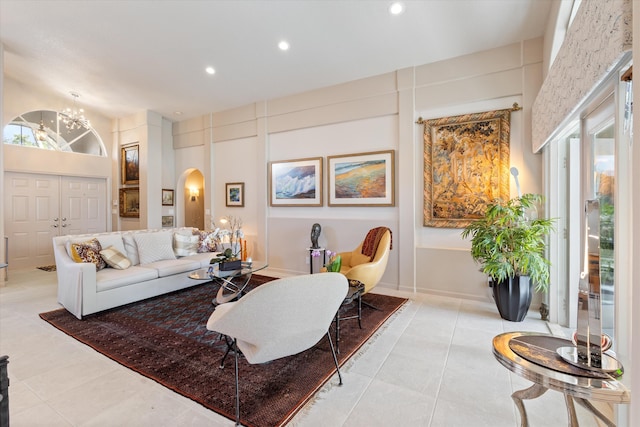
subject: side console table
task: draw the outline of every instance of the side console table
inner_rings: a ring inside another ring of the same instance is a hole
[[[557,348],[573,345],[568,340],[544,334],[524,332],[511,332],[498,335],[493,340],[493,353],[498,362],[513,372],[534,383],[530,388],[512,393],[512,397],[520,413],[522,427],[529,426],[523,399],[535,399],[550,389],[563,393],[567,408],[570,427],[579,426],[575,411],[574,400],[579,403],[607,425],[615,427],[614,423],[592,405],[589,400],[618,404],[628,404],[631,400],[631,392],[617,379],[620,375],[607,374],[603,372],[587,370],[568,363],[556,353]]]

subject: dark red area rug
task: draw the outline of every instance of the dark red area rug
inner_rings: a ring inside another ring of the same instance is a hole
[[[213,310],[211,303],[220,286],[212,282],[190,288],[89,316],[80,321],[64,309],[40,314],[41,318],[71,336],[121,364],[175,391],[230,419],[235,419],[234,395],[235,389],[233,358],[229,358],[226,369],[218,369],[227,344],[217,334],[206,329],[206,323]],[[253,366],[240,357],[240,376],[241,422],[247,426],[277,426],[287,423],[336,371],[327,339],[323,339],[314,347],[302,353],[263,364]],[[379,309],[363,308],[361,330],[356,320],[341,321],[339,364],[344,364],[374,333],[389,317],[405,303],[406,299],[367,293],[364,299]],[[274,279],[269,277],[254,275],[249,286],[251,288]]]

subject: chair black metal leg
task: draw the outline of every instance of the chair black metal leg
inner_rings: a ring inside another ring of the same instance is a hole
[[[375,310],[381,311],[379,310],[382,310],[364,300],[362,300],[362,304],[366,306]]]
[[[237,341],[235,338],[233,341],[233,346],[235,357],[235,383],[236,393],[235,400],[236,422],[236,426],[240,426],[240,410],[239,405],[240,407],[239,388],[239,375],[238,356]]]
[[[362,305],[362,298],[360,294],[358,297],[358,324],[360,329],[362,329],[361,323]]]
[[[337,371],[339,378],[339,385],[343,385],[342,378],[340,371],[338,362],[336,354],[329,330],[328,332],[327,330],[327,336],[329,341],[332,354]]]
[[[224,363],[227,357],[231,350],[232,350],[233,346],[232,347],[233,342],[230,342],[230,338],[228,336],[220,334],[224,337],[224,338],[227,345],[227,349],[220,363],[219,368],[222,369],[224,368]]]

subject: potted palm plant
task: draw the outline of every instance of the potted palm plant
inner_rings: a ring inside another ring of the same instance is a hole
[[[492,283],[493,296],[502,318],[511,321],[522,321],[526,315],[531,303],[533,284],[536,291],[547,292],[549,283],[549,270],[550,262],[545,257],[545,239],[554,228],[553,219],[530,219],[526,214],[535,209],[537,203],[542,202],[542,196],[535,194],[525,194],[505,202],[500,201],[489,205],[484,216],[468,225],[462,232],[462,238],[471,237],[471,254],[474,260],[482,266],[481,271],[489,276]]]

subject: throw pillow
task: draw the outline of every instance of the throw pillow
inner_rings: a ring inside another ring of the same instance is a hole
[[[198,253],[215,252],[217,247],[216,239],[215,239],[218,233],[218,229],[214,231],[196,231],[193,233],[199,236],[199,241],[197,251]]]
[[[135,241],[133,237],[134,232],[127,232],[122,235],[125,251],[123,253],[127,255],[128,259],[132,262],[132,265],[139,265],[140,263],[137,246]]]
[[[110,246],[100,251],[100,254],[104,260],[110,267],[121,270],[128,269],[131,265],[131,261],[124,255],[113,246]]]
[[[162,260],[167,260],[176,259],[173,249],[172,242],[172,232],[151,232],[149,233],[138,233],[133,235],[136,244],[141,265],[151,263]]]
[[[79,262],[92,263],[96,265],[96,270],[100,270],[106,267],[106,263],[99,254],[102,249],[100,242],[95,238],[85,242],[71,244],[71,251],[72,257],[75,262]]]
[[[176,256],[188,256],[197,254],[199,239],[199,235],[187,235],[176,233],[174,236],[174,251]]]

